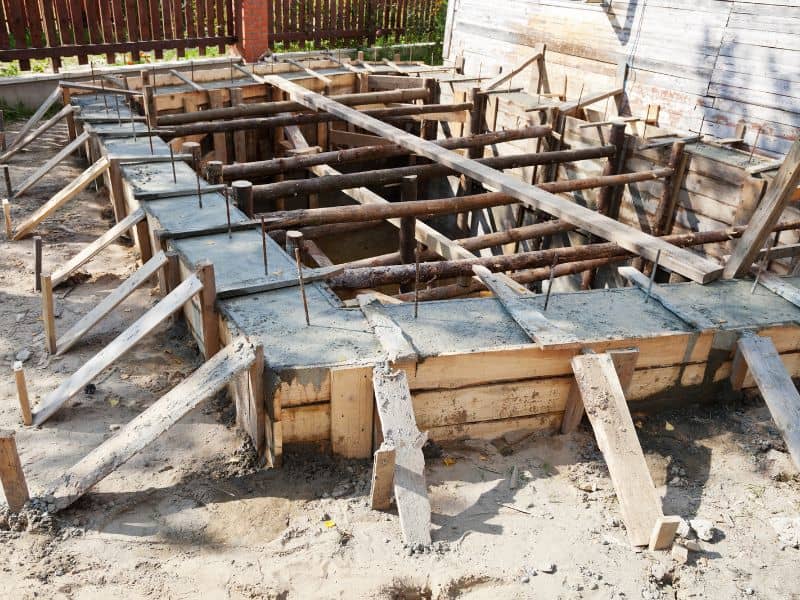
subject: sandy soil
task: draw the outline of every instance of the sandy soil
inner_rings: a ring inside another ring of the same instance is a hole
[[[368,509],[369,464],[362,461],[335,461],[313,453],[289,453],[283,470],[253,471],[246,441],[233,425],[232,408],[224,397],[201,406],[66,512],[30,521],[0,519],[0,598],[399,598],[800,598],[798,539],[784,528],[782,541],[774,526],[800,517],[800,482],[763,403],[758,397],[688,408],[636,419],[639,435],[666,513],[708,520],[713,528],[710,541],[696,541],[686,563],[667,552],[636,551],[628,545],[607,471],[587,425],[569,436],[467,442],[442,449],[442,455],[429,458],[427,474],[433,511],[433,548],[420,554],[403,547],[396,510],[381,514]],[[145,286],[63,359],[49,358],[44,350],[39,297],[33,291],[33,246],[31,240],[0,244],[0,427],[16,429],[20,455],[33,495],[200,364],[196,347],[180,324],[164,325],[97,379],[95,393],[78,395],[41,429],[22,428],[11,369],[15,354],[27,349],[26,372],[32,399],[39,400],[157,300],[156,289]],[[105,194],[87,191],[38,228],[45,241],[45,270],[57,265],[110,226],[110,216]],[[62,332],[132,271],[136,256],[129,246],[115,244],[86,266],[87,278],[57,289],[57,328]],[[83,169],[77,158],[60,166],[13,208],[16,219],[28,213]],[[16,157],[12,174],[17,183],[63,144],[63,131],[57,131],[35,150]]]

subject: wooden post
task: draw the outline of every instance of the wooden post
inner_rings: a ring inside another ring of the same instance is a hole
[[[13,236],[13,230],[11,218],[11,206],[7,198],[2,198],[2,208],[4,216],[4,220],[5,230],[7,240],[11,240]]]
[[[70,113],[66,116],[66,120],[68,129],[68,137],[70,141],[74,140],[77,136],[77,130],[74,115],[74,113]],[[61,88],[62,100],[64,107],[69,106],[71,101],[71,90],[67,87]]]
[[[120,162],[118,159],[111,159],[109,162],[109,169],[110,193],[112,206],[115,214],[115,219],[118,222],[125,218],[126,212]]]
[[[233,195],[239,209],[243,211],[249,218],[253,218],[255,213],[254,210],[252,183],[245,180],[234,180],[231,184]]]
[[[303,234],[299,231],[291,230],[286,232],[285,247],[286,252],[290,257],[294,257],[295,249],[299,248],[303,252]]]
[[[24,425],[29,426],[32,424],[32,416],[23,366],[22,361],[15,361],[13,368],[15,376],[18,397]]]
[[[653,235],[660,236],[665,235],[671,232],[674,219],[674,215],[686,166],[684,158],[685,141],[675,141],[672,146],[668,167],[673,169],[673,174],[665,178],[656,216]]]
[[[3,429],[0,433],[0,478],[9,508],[14,513],[19,512],[30,498],[26,482],[19,458],[13,431]]]
[[[223,165],[222,161],[216,160],[206,162],[204,172],[204,176],[207,182],[212,185],[218,185],[223,183],[222,174],[222,169]]]
[[[180,282],[180,272],[179,257],[177,251],[168,251],[165,253],[167,260],[163,268],[164,289],[163,294],[166,295],[176,288]],[[176,312],[174,317],[179,318],[180,313]]]
[[[180,149],[180,154],[191,155],[192,159],[187,163],[194,169],[199,167],[201,156],[201,145],[197,142],[188,141],[190,142],[183,142]]]
[[[202,323],[202,331],[204,355],[206,360],[210,359],[220,349],[219,332],[219,320],[216,308],[216,285],[213,264],[207,260],[197,264],[197,275],[203,285],[202,289],[199,295]]]
[[[213,142],[215,158],[223,163],[228,163],[227,144],[227,136],[225,132],[213,133]],[[208,89],[209,102],[211,109],[222,108],[224,103],[222,98],[223,90],[219,89]]]
[[[56,353],[56,334],[54,306],[53,288],[51,274],[42,274],[41,279],[42,309],[42,318],[44,327],[46,348],[51,355]]]
[[[239,163],[243,163],[247,161],[246,142],[246,133],[242,130],[238,130],[233,133],[234,161]],[[230,88],[231,107],[244,104],[242,87]]]
[[[34,236],[34,276],[35,274],[34,290],[37,292],[41,291],[41,282],[42,260],[42,240],[41,236]]]

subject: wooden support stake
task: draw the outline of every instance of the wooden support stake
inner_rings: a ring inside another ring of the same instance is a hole
[[[202,321],[202,327],[203,349],[206,360],[212,357],[220,349],[219,326],[219,319],[216,308],[216,287],[214,266],[210,261],[206,260],[196,264],[197,275],[203,285],[200,294],[200,305]]]
[[[30,499],[27,485],[20,461],[13,430],[0,430],[0,478],[9,508],[12,513],[18,513]]]
[[[5,231],[7,240],[13,239],[13,229],[11,215],[11,206],[7,198],[2,198],[2,207],[4,218]]]
[[[13,367],[14,372],[18,398],[24,425],[29,426],[32,424],[32,416],[30,404],[22,361],[15,361]]]
[[[56,353],[56,332],[54,306],[53,284],[52,279],[50,274],[42,274],[41,279],[42,311],[42,317],[44,328],[46,348],[51,355]]]
[[[371,481],[370,506],[374,510],[388,510],[391,505],[391,501],[393,494],[395,462],[396,453],[394,448],[390,447],[386,444],[382,444],[380,448],[374,452],[373,469]]]
[[[681,517],[677,516],[663,516],[658,518],[652,532],[649,543],[648,548],[651,551],[667,549],[671,547],[678,528],[682,521]]]
[[[42,255],[42,240],[41,236],[34,236],[34,291],[41,292]]]

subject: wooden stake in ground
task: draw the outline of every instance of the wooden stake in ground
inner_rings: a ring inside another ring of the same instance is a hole
[[[18,397],[23,421],[24,425],[29,426],[32,424],[32,416],[25,377],[22,361],[15,361],[13,368],[14,371]]]
[[[19,458],[13,431],[7,430],[0,430],[0,477],[10,511],[15,513],[19,512],[30,498],[26,482]]]

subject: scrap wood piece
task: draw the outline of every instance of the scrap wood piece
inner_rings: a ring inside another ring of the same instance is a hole
[[[512,289],[494,273],[480,265],[475,265],[472,270],[479,278],[495,295],[506,311],[534,342],[541,347],[562,345],[566,344],[571,345],[579,341],[574,335],[559,328],[549,320],[529,302],[525,301],[524,297],[533,297],[532,293],[520,294]]]
[[[30,498],[25,477],[21,466],[13,430],[0,430],[0,479],[6,498],[7,503],[11,512],[19,512]]]
[[[800,138],[798,138],[786,156],[773,181],[769,184],[765,194],[750,220],[745,231],[736,244],[732,254],[725,266],[723,275],[727,278],[741,277],[748,273],[754,260],[768,238],[800,182]]]
[[[657,520],[652,532],[648,547],[650,551],[669,549],[672,545],[674,539],[682,520],[679,516],[670,515],[661,517]]]
[[[625,278],[632,284],[645,291],[650,290],[650,296],[668,311],[689,325],[701,331],[719,328],[719,324],[714,322],[702,314],[676,304],[671,300],[668,288],[666,288],[654,283],[650,286],[650,279],[634,267],[626,266],[622,266],[618,268],[619,274]]]
[[[77,254],[70,259],[62,268],[56,271],[51,274],[52,285],[56,286],[68,279],[71,274],[87,262],[98,253],[112,243],[145,218],[145,214],[143,208],[138,208],[121,221],[115,225],[102,235],[85,247]]]
[[[604,354],[586,354],[573,357],[571,363],[581,397],[614,486],[630,542],[635,546],[648,546],[655,522],[663,515],[659,498],[649,472],[611,355]]]
[[[327,97],[306,89],[281,77],[272,75],[262,79],[289,94],[290,99],[314,110],[322,110],[375,134],[380,135],[409,150],[432,160],[513,197],[532,209],[541,210],[582,228],[604,239],[615,242],[622,247],[651,261],[655,261],[657,253],[661,251],[661,263],[666,267],[700,283],[706,283],[719,277],[723,270],[717,263],[635,229],[594,211],[531,185],[510,174],[504,173],[481,163],[406,132]],[[588,97],[582,104],[588,103],[593,97]]]
[[[53,168],[83,145],[89,138],[88,132],[84,132],[63,148],[54,156],[38,169],[24,182],[20,186],[13,198],[18,198],[47,174],[51,172]]]
[[[175,69],[170,69],[168,72],[172,75],[191,87],[195,91],[203,91],[206,89],[204,87],[198,84],[188,77],[179,71]]]
[[[410,341],[405,335],[401,327],[385,311],[382,304],[374,294],[359,294],[357,298],[361,310],[387,356],[390,363],[409,361],[414,362],[418,361],[418,354]]]
[[[42,221],[68,201],[76,196],[99,176],[106,172],[109,166],[109,161],[107,157],[101,157],[93,164],[39,208],[16,228],[13,239],[18,240],[26,236]]]
[[[778,352],[771,338],[750,333],[745,333],[739,338],[731,376],[734,388],[740,388],[747,370],[751,373],[756,384],[769,409],[773,419],[784,440],[795,465],[800,469],[800,395],[784,365]]]
[[[107,296],[67,331],[56,343],[56,355],[62,355],[73,346],[108,314],[134,291],[154,275],[168,260],[163,251],[155,255]]]
[[[431,509],[428,497],[424,471],[425,463],[422,448],[428,437],[417,428],[407,377],[404,371],[391,371],[386,363],[376,366],[373,370],[373,382],[377,409],[385,442],[395,448],[394,491],[404,540],[407,545],[430,546]]]
[[[57,86],[34,113],[31,117],[20,130],[15,137],[12,143],[8,146],[7,150],[11,150],[15,148],[39,122],[51,107],[62,98],[62,91],[60,86]]]
[[[623,393],[627,393],[632,381],[639,354],[638,348],[628,348],[626,349],[614,349],[606,351],[611,355]],[[585,411],[577,383],[573,381],[568,394],[561,429],[561,434],[568,434],[575,430],[581,421]],[[588,353],[592,350],[585,350],[584,353]]]
[[[386,510],[390,508],[394,482],[395,456],[395,450],[393,446],[387,442],[383,442],[380,448],[374,452],[373,468],[371,480],[370,505],[373,510]]]
[[[800,308],[800,288],[793,285],[777,275],[773,273],[765,271],[758,276],[758,283],[773,293],[781,297],[791,303]]]
[[[67,401],[114,361],[128,351],[139,341],[165,319],[181,308],[188,300],[202,289],[202,284],[195,273],[184,281],[86,363],[45,398],[33,415],[33,424],[37,426],[42,424],[51,416]]]
[[[100,481],[152,442],[194,408],[218,392],[238,374],[250,367],[256,359],[255,350],[252,344],[243,338],[237,338],[201,366],[193,373],[127,424],[115,435],[104,442],[47,487],[47,495],[52,496],[55,510],[62,510],[74,502]]]

